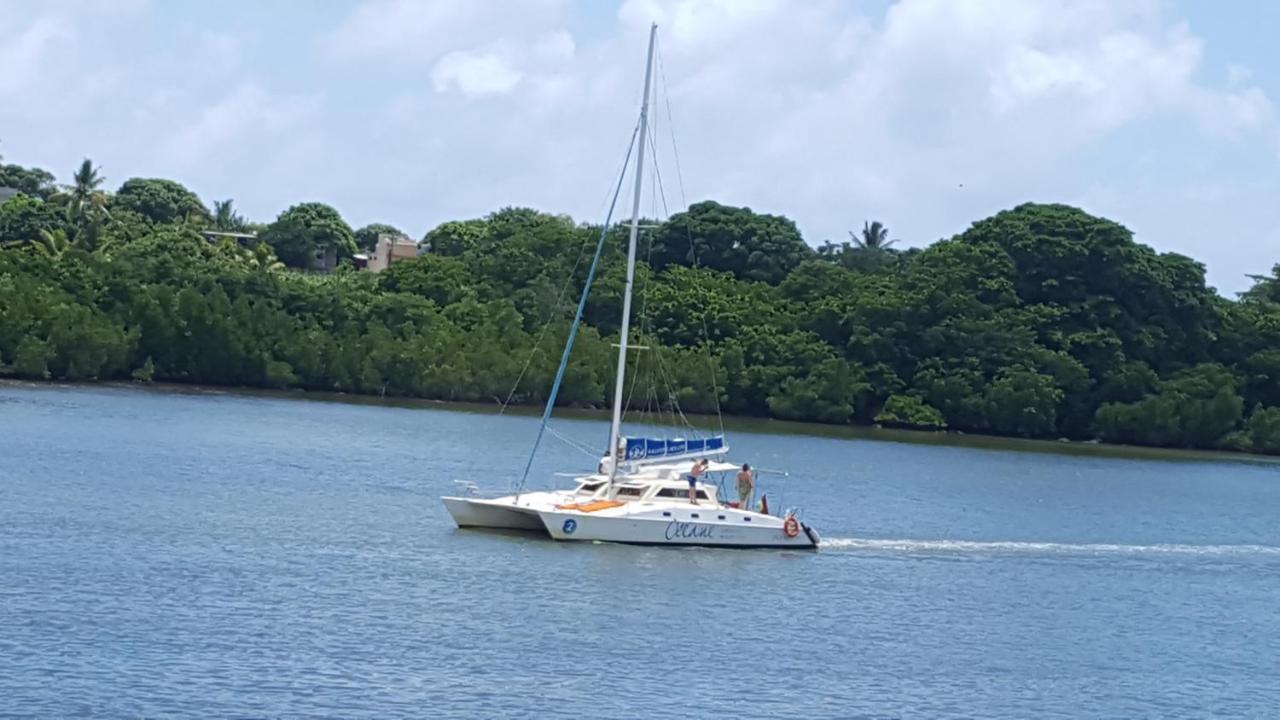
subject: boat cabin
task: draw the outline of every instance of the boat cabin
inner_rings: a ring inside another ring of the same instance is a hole
[[[574,493],[576,499],[586,500],[595,499],[606,499],[626,502],[643,501],[681,502],[688,503],[689,487],[688,482],[681,476],[676,478],[649,476],[629,476],[616,480],[611,493],[607,476],[593,475],[581,479]],[[699,481],[695,487],[697,501],[718,505],[716,485]]]

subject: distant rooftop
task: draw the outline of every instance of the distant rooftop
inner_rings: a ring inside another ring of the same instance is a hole
[[[257,237],[256,233],[247,233],[229,232],[206,230],[200,232],[207,237],[223,237],[241,239],[253,239]]]

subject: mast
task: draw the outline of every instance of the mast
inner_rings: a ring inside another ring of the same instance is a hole
[[[618,446],[624,397],[624,383],[637,244],[644,164],[647,136],[647,117],[657,24],[651,25],[648,48],[642,105],[640,114],[639,135],[632,217],[630,226],[626,274],[612,419],[610,435],[609,454],[611,459],[610,482],[615,478],[621,461]]]

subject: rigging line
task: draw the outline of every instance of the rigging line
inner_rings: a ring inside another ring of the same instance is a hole
[[[640,300],[638,316],[639,320],[639,337],[646,340],[655,355],[660,351],[655,339],[647,335],[651,326],[647,311],[648,291],[651,286],[653,279],[651,270],[652,266],[651,262],[654,232],[648,231],[644,236],[647,241],[645,253],[645,267],[650,268],[650,272],[644,274],[639,285],[637,294]],[[639,382],[643,353],[638,352],[635,357],[624,412],[630,409],[636,387]],[[653,193],[654,211],[654,219],[657,217],[658,192],[654,189]],[[657,157],[656,152],[653,157],[653,173],[657,172]]]
[[[553,323],[556,315],[564,306],[563,302],[568,289],[571,285],[589,246],[589,242],[585,240],[580,245],[579,252],[573,267],[563,283],[555,302],[549,311],[536,340],[531,348],[526,360],[507,397],[502,404],[498,415],[502,416],[509,407],[523,377],[527,374],[534,358],[537,354],[550,327]],[[618,171],[619,174],[625,172],[626,164],[630,154],[629,149],[622,166]],[[609,199],[607,194],[600,207],[601,212]],[[635,141],[634,136],[637,131],[633,130],[633,136],[630,142],[632,146]]]
[[[614,211],[625,180],[625,172],[637,144],[636,139],[641,124],[637,122],[626,156],[605,221],[601,228],[595,251],[561,358],[559,366],[541,420],[537,434],[516,493],[517,497],[523,489],[548,422],[566,371],[572,349],[606,240]]]
[[[570,447],[586,454],[594,459],[597,457],[596,453],[584,443],[570,438],[559,432],[553,426],[548,426],[547,430],[555,437],[563,442]]]
[[[661,360],[655,358],[666,386],[672,410],[672,426],[676,425],[676,416],[678,412],[681,423],[690,430],[698,431],[687,418],[679,404],[677,395],[673,388],[674,384],[671,372]],[[708,344],[708,358],[712,381],[712,390],[719,419],[720,435],[724,434],[723,419],[719,409],[718,386],[714,369],[714,359],[710,356],[709,337],[709,330],[703,313],[702,320],[704,335]],[[664,212],[670,217],[670,212],[666,202],[665,193],[665,187],[661,180],[661,174],[656,161],[656,145],[652,148],[655,154],[654,171],[657,178],[657,193],[661,198]]]
[[[639,382],[640,368],[640,357],[641,353],[637,352],[632,368],[630,381],[628,385],[627,393],[623,412],[625,417],[631,411],[632,403],[636,387]],[[642,332],[639,337],[644,337]]]
[[[631,411],[632,403],[637,385],[640,381],[640,372],[642,357],[645,351],[636,351],[634,359],[630,360],[631,368],[629,374],[626,398],[623,407],[623,418]],[[645,323],[644,312],[644,295],[641,291],[640,325],[637,335],[642,341],[645,337],[644,327]]]
[[[662,350],[655,336],[651,334],[652,328],[651,318],[647,314],[647,310],[649,295],[654,279],[654,275],[652,271],[652,255],[655,232],[646,233],[647,241],[645,252],[645,266],[649,269],[644,286],[644,291],[640,296],[641,335],[646,338],[652,348],[653,360],[652,366],[656,366],[661,360],[660,355]],[[649,392],[656,400],[656,392],[651,371],[649,379]],[[658,165],[656,154],[653,163],[655,173]],[[655,219],[657,214],[656,208],[657,194],[655,191]],[[659,418],[661,408],[659,403]]]
[[[605,211],[606,207],[611,203],[611,194],[607,190],[602,200],[597,209],[596,216],[598,216]],[[622,174],[627,166],[627,159],[629,159],[629,153],[624,160],[622,166],[617,170],[617,174]],[[637,132],[639,123],[638,119],[636,125],[633,129],[633,135]],[[634,137],[630,142],[634,144]]]
[[[642,359],[645,353],[644,351],[637,351],[631,361],[631,368],[626,397],[623,407],[624,418],[630,412],[636,388],[640,381]],[[648,319],[646,314],[647,302],[647,290],[649,283],[644,273],[641,273],[641,277],[637,284],[635,295],[639,295],[640,303],[637,314],[638,322],[638,338],[643,342],[645,338]],[[646,236],[650,238],[650,248],[652,236],[646,232]],[[646,266],[648,263],[648,252],[646,258]]]
[[[658,409],[659,425],[663,422],[662,417],[664,406],[658,396],[656,380],[661,380],[667,399],[665,406],[666,412],[670,414],[671,420],[669,424],[671,428],[678,428],[682,425],[691,430],[698,431],[686,420],[682,423],[677,420],[677,412],[684,418],[683,412],[679,407],[678,393],[674,389],[675,383],[669,366],[662,356],[655,341],[655,354],[653,358],[654,378],[649,382],[651,392]]]
[[[671,373],[667,365],[663,364],[660,368],[669,399],[668,403],[672,419],[671,423],[673,427],[682,426],[700,435],[700,431],[691,423],[683,412],[679,402],[678,395],[674,388],[675,384]]]
[[[675,126],[671,109],[669,84],[666,79],[664,59],[659,45],[656,51],[660,85],[667,115],[667,130],[671,143],[682,207],[689,208],[683,180],[683,174],[674,130]],[[705,312],[701,317],[707,349],[707,358],[720,434],[725,435],[722,408],[720,402],[718,380],[715,359],[712,353],[711,341]],[[685,230],[689,242],[692,267],[696,269],[698,265],[696,248],[686,213],[685,222]]]
[[[663,92],[664,105],[667,112],[667,131],[671,141],[682,207],[688,207],[687,199],[682,177],[682,172],[677,145],[675,140],[674,123],[671,109],[669,87],[665,75],[665,68],[660,42],[657,53],[660,82]]]
[[[650,150],[653,162],[650,170],[651,198],[651,219],[655,221],[659,218],[659,190],[661,183],[658,152],[653,139],[658,133],[658,123],[656,118],[650,118],[650,130],[646,143]],[[650,325],[649,319],[646,314],[647,304],[647,290],[652,282],[652,271],[640,279],[636,289],[640,299],[638,336],[645,338]],[[623,409],[624,416],[630,410],[636,387],[639,379],[643,353],[637,353],[632,364],[631,378]],[[644,232],[644,236],[647,241],[645,256],[645,266],[651,270],[652,266],[651,261],[654,232],[650,229]],[[652,352],[657,352],[657,344],[651,341]],[[662,207],[666,209],[665,197],[662,197]],[[656,84],[652,92],[656,98],[657,90]],[[636,182],[641,183],[645,180],[637,177]]]
[[[579,255],[561,290],[542,327],[533,345],[522,369],[518,375],[506,399],[502,404],[499,415],[503,415],[510,404],[523,378],[527,373],[543,341],[548,330],[555,320],[555,315],[562,309],[564,297],[581,262],[588,244],[584,242],[580,249]]]

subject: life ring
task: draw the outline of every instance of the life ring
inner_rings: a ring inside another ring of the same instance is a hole
[[[784,534],[789,538],[793,538],[797,536],[800,531],[799,523],[794,516],[788,516],[784,522],[783,527]]]

